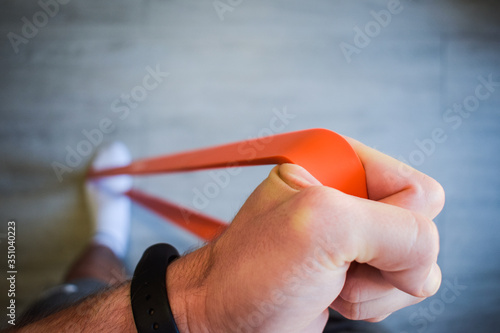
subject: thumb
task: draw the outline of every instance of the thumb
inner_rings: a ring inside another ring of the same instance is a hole
[[[295,164],[283,164],[279,165],[276,171],[280,179],[286,184],[293,189],[297,190],[301,190],[308,187],[313,186],[321,186],[322,184],[307,171],[307,170],[300,166]]]
[[[273,168],[268,176],[254,191],[246,201],[239,214],[246,214],[255,215],[264,213],[276,207],[289,199],[301,190],[311,186],[319,186],[322,184],[316,179],[306,170],[302,167],[294,164],[282,164]]]

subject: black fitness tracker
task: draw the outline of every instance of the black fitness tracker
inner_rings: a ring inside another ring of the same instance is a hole
[[[172,246],[168,244],[157,244],[150,247],[145,251],[134,272],[131,284],[131,303],[134,320],[138,333],[162,332],[169,333],[180,333],[174,320],[168,299],[166,284],[166,272],[169,264],[179,257],[178,251]]]

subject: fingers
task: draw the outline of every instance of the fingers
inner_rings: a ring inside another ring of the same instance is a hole
[[[394,288],[394,286],[387,282],[379,270],[369,265],[352,262],[346,276],[346,281],[342,290],[339,296],[343,299],[352,303],[359,303],[377,299],[390,294]]]
[[[403,163],[395,159],[373,149],[351,138],[345,138],[353,147],[360,158],[366,173],[369,198],[418,212],[431,219],[438,215],[442,209],[444,204],[444,192],[441,186],[433,179]]]
[[[357,262],[369,265],[374,269],[362,269],[348,275],[345,286],[351,286],[350,291],[339,286],[340,297],[332,294],[330,300],[337,299],[332,305],[335,309],[348,317],[377,320],[392,312],[416,302],[436,292],[441,280],[440,270],[436,263],[439,247],[437,230],[431,219],[442,209],[442,189],[435,181],[416,171],[407,176],[397,170],[404,164],[354,141],[353,145],[360,157],[366,170],[370,200],[360,199],[323,186],[304,169],[297,165],[285,164],[275,167],[249,198],[236,217],[231,230],[235,233],[241,232],[254,241],[269,237],[276,241],[271,244],[263,244],[256,247],[252,253],[255,257],[263,248],[281,253],[282,261],[293,260],[294,253],[300,254],[309,251],[308,244],[324,247],[329,255],[331,271],[344,274],[348,263]],[[242,248],[242,240],[231,240],[227,232],[223,245],[227,243],[236,251]],[[272,211],[272,218],[260,218]],[[287,252],[279,252],[280,248],[289,248]],[[273,268],[279,270],[275,262]],[[350,281],[358,281],[358,286]],[[249,225],[244,221],[253,221]]]
[[[380,298],[362,302],[352,302],[339,297],[331,304],[331,307],[348,319],[358,320],[381,321],[393,312],[403,308],[420,302],[426,298],[422,297],[415,297],[405,293],[397,289],[392,289],[390,293]]]
[[[380,321],[386,318],[391,313],[404,307],[417,303],[426,298],[412,296],[397,289],[385,279],[379,270],[371,266],[364,264],[359,264],[354,262],[349,269],[344,287],[339,296],[330,306],[347,318],[355,320]]]
[[[354,261],[367,264],[377,269],[373,271],[359,271],[360,280],[364,281],[363,295],[359,294],[359,302],[374,301],[386,297],[385,293],[392,293],[395,287],[406,293],[419,297],[425,297],[433,294],[440,285],[441,273],[436,264],[439,247],[439,238],[435,224],[430,220],[442,209],[442,189],[437,182],[413,169],[410,175],[400,172],[404,164],[357,142],[349,139],[360,157],[366,170],[370,198],[380,202],[356,198],[332,189],[324,187],[305,170],[297,165],[285,164],[275,167],[265,181],[261,184],[247,201],[248,209],[241,209],[246,213],[255,216],[287,202],[288,211],[295,211],[295,216],[307,216],[307,218],[295,218],[291,229],[285,224],[280,230],[298,230],[299,234],[311,238],[311,243],[316,244],[327,235],[332,257],[333,266],[339,268]],[[308,214],[299,214],[302,210]]]
[[[313,231],[314,242],[328,238],[327,245],[334,267],[341,267],[346,263],[356,262],[368,264],[380,270],[383,278],[395,287],[407,293],[420,297],[429,296],[436,291],[440,283],[440,274],[438,269],[430,270],[436,262],[439,249],[439,239],[436,226],[430,219],[420,214],[388,204],[352,197],[330,188],[322,187],[316,187],[304,190],[293,198],[301,198],[301,202],[290,204],[295,207],[302,205],[310,208],[309,226],[305,226],[309,231]]]

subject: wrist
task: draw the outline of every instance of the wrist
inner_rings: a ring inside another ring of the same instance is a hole
[[[176,323],[180,333],[210,332],[211,330],[206,313],[206,275],[208,259],[206,248],[202,248],[175,261],[168,267],[166,274],[166,280],[167,292],[171,309]]]

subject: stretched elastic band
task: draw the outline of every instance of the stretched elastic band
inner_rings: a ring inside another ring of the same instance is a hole
[[[367,198],[367,193],[365,172],[361,161],[352,147],[341,135],[326,129],[310,129],[249,140],[218,146],[175,154],[135,161],[128,166],[97,171],[90,170],[88,177],[99,177],[122,174],[139,175],[177,172],[269,164],[293,163],[302,166],[324,185],[332,187],[351,195]],[[187,208],[149,195],[137,190],[132,190],[126,194],[137,202],[192,233],[206,240],[210,240],[224,230],[226,223],[199,213]]]

